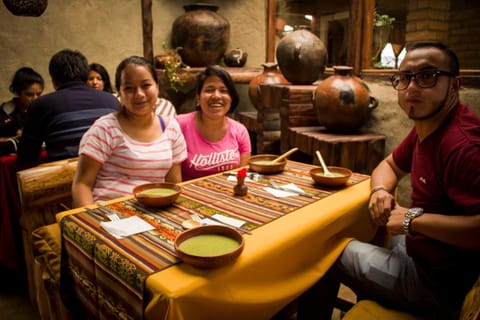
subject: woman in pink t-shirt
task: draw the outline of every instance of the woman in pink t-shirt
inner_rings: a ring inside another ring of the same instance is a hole
[[[187,144],[187,158],[182,164],[182,180],[184,181],[224,171],[247,165],[249,159],[251,155],[251,144],[248,132],[245,126],[229,117],[228,114],[233,112],[239,103],[239,97],[233,81],[228,73],[222,68],[218,66],[208,66],[205,71],[199,74],[197,80],[196,98],[199,103],[195,111],[185,114],[178,115],[176,119],[179,123]]]

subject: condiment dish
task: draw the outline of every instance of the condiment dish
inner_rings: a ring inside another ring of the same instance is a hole
[[[328,170],[331,172],[333,176],[325,176],[323,168],[321,167],[314,168],[309,171],[310,175],[316,184],[327,187],[337,187],[345,185],[351,176],[352,175],[352,171],[346,168],[331,166],[327,166]]]
[[[275,163],[271,162],[277,158],[278,158],[278,155],[268,154],[264,154],[260,155],[256,155],[251,157],[248,162],[250,170],[259,173],[265,174],[269,174],[278,173],[283,171],[286,165],[287,161],[286,159],[281,160]]]
[[[174,202],[177,199],[181,192],[181,187],[173,183],[163,182],[165,183],[150,183],[137,186],[133,189],[133,193],[137,201],[141,203],[146,206],[154,207],[158,207],[167,206]]]

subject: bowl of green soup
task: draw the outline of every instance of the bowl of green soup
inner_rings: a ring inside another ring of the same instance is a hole
[[[233,263],[243,251],[244,245],[244,240],[242,235],[236,230],[230,227],[222,225],[205,225],[196,227],[183,232],[178,235],[175,240],[174,246],[177,256],[184,262],[198,268],[214,268],[219,267]]]
[[[248,162],[250,170],[259,173],[265,174],[269,174],[278,173],[283,171],[286,165],[287,161],[286,159],[281,160],[275,163],[271,162],[278,157],[278,155],[268,154],[262,154],[260,155],[256,155],[251,157]]]
[[[140,185],[133,189],[133,193],[137,201],[147,206],[154,207],[160,207],[167,206],[174,202],[177,199],[181,192],[181,187],[173,183],[152,183]]]
[[[310,175],[316,184],[327,187],[339,187],[345,185],[351,176],[352,175],[352,171],[346,168],[331,166],[327,166],[328,170],[332,173],[332,176],[325,176],[324,172],[322,167],[314,168],[310,170]]]

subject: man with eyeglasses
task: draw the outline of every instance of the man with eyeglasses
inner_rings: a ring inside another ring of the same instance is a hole
[[[409,46],[398,72],[391,77],[391,81],[398,94],[398,103],[415,125],[405,138],[377,167],[372,173],[369,209],[372,220],[379,226],[385,226],[391,236],[391,247],[386,248],[354,240],[349,243],[339,258],[325,276],[300,298],[297,319],[330,319],[340,282],[350,287],[357,295],[358,299],[369,298],[390,308],[399,309],[431,319],[458,319],[464,297],[477,279],[480,271],[480,118],[469,108],[458,100],[461,82],[458,59],[454,51],[439,42],[426,41],[413,43]],[[411,208],[405,208],[395,201],[394,192],[400,179],[410,172],[411,182]]]

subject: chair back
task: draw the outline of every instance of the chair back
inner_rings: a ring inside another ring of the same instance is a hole
[[[78,158],[64,160],[47,163],[17,172],[17,178],[22,214],[20,218],[20,225],[22,229],[22,236],[26,270],[28,279],[30,300],[32,305],[36,306],[36,291],[34,279],[34,258],[32,244],[32,232],[39,227],[48,225],[56,222],[56,213],[70,208],[72,203],[71,187],[77,166]]]

